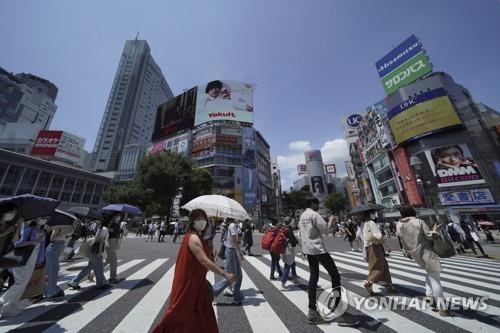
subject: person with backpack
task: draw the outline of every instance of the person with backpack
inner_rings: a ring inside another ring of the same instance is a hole
[[[482,257],[486,257],[488,256],[484,251],[480,243],[479,242],[480,239],[478,235],[473,228],[469,223],[463,220],[460,223],[461,228],[464,230],[465,236],[466,241],[468,242],[474,254],[477,256],[477,252],[474,246],[475,243],[482,253]]]
[[[284,263],[284,268],[283,273],[281,278],[282,286],[281,290],[288,290],[286,283],[288,279],[290,271],[292,272],[293,281],[296,285],[298,282],[298,277],[295,268],[295,248],[298,244],[298,241],[294,234],[290,219],[285,220],[287,224],[285,226],[280,232],[282,232],[285,238],[284,251],[282,254],[282,258]],[[279,242],[281,238],[276,237],[275,241]]]
[[[280,254],[276,253],[272,250],[272,246],[275,238],[278,234],[280,230],[277,219],[273,217],[271,226],[267,230],[263,236],[261,240],[261,247],[265,250],[269,251],[271,258],[271,263],[270,280],[276,280],[276,276],[275,278],[274,273],[276,270],[281,278],[282,274],[282,271],[279,264]]]
[[[457,224],[456,225],[453,221],[449,221],[447,224],[447,231],[450,236],[450,238],[453,242],[455,245],[455,250],[459,253],[465,253],[461,232],[461,228],[459,228]]]
[[[319,263],[325,268],[330,276],[332,283],[332,287],[338,295],[336,305],[337,307],[341,299],[341,280],[340,275],[333,259],[330,254],[326,249],[323,237],[330,231],[330,226],[317,211],[319,210],[319,200],[309,195],[306,200],[308,208],[301,214],[299,222],[299,237],[302,249],[302,253],[306,256],[309,266],[310,275],[309,279],[308,288],[309,311],[307,317],[308,324],[315,325],[327,322],[317,311],[317,289],[319,277]],[[344,314],[336,318],[338,326],[357,326],[359,321],[346,312]]]

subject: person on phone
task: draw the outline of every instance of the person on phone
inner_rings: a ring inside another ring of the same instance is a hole
[[[443,291],[440,279],[440,273],[442,269],[439,256],[433,251],[432,241],[435,237],[439,237],[440,224],[435,224],[431,230],[424,221],[417,218],[415,210],[410,206],[402,206],[399,210],[402,217],[399,222],[401,222],[400,231],[400,236],[404,251],[411,258],[422,268],[426,271],[425,285],[426,291],[426,299],[432,307],[438,310],[441,316],[450,316],[443,301]]]
[[[218,332],[217,322],[211,301],[210,292],[211,287],[206,280],[207,271],[209,270],[223,277],[232,284],[236,281],[235,275],[223,270],[209,258],[210,254],[209,243],[203,239],[203,233],[208,223],[208,217],[204,210],[196,209],[190,213],[186,234],[179,249],[172,286],[169,305],[161,320],[153,329],[153,333],[197,332],[212,333]]]

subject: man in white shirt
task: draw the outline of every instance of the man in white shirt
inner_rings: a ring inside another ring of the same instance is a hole
[[[241,261],[245,260],[239,245],[239,235],[240,231],[238,223],[231,219],[226,220],[230,222],[224,242],[226,248],[225,257],[225,271],[236,275],[237,280],[233,287],[233,299],[232,303],[240,306],[244,298],[240,290],[242,282],[242,276]],[[232,283],[229,280],[223,279],[214,285],[214,297],[216,297]]]
[[[340,295],[341,291],[341,280],[340,275],[334,261],[325,247],[323,236],[328,234],[331,224],[326,222],[321,215],[317,212],[319,208],[319,200],[315,197],[310,196],[306,199],[309,208],[304,211],[300,217],[299,226],[299,236],[301,241],[302,251],[306,256],[308,261],[310,274],[308,286],[309,308],[309,312],[307,318],[308,323],[314,325],[324,323],[325,319],[317,312],[317,287],[319,276],[319,262],[328,272],[332,281],[332,287],[339,295],[332,311],[338,306],[341,299]],[[359,321],[350,317],[346,312],[336,319],[338,326],[354,326],[358,325]]]

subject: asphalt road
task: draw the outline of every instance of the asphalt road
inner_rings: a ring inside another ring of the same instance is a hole
[[[42,301],[31,305],[19,316],[0,321],[0,332],[114,332],[148,332],[161,317],[167,305],[178,249],[182,238],[174,245],[168,235],[165,243],[147,242],[146,237],[125,239],[119,252],[119,276],[125,279],[114,287],[104,291],[96,290],[93,283],[84,282],[80,291],[66,290],[66,298],[57,303]],[[384,311],[362,309],[358,311],[351,306],[350,311],[361,319],[359,330],[366,332],[478,332],[500,332],[500,261],[461,256],[443,260],[444,271],[442,277],[445,295],[472,296],[488,296],[487,309],[480,311],[454,311],[455,318],[442,318],[429,309]],[[270,257],[260,249],[260,235],[255,234],[253,251],[256,256],[246,257],[242,265],[244,273],[242,290],[247,299],[242,306],[232,306],[230,297],[219,295],[215,308],[220,332],[329,332],[358,331],[338,327],[335,323],[317,326],[311,326],[306,323],[308,266],[300,256],[296,258],[300,284],[287,291],[279,291],[279,282],[269,281]],[[358,252],[351,252],[349,244],[341,239],[328,237],[325,242],[341,273],[343,286],[353,295],[367,296],[361,285],[366,276],[366,265]],[[396,239],[390,239],[386,241],[392,250],[389,261],[392,277],[402,296],[424,296],[424,275],[421,269],[400,254]],[[86,262],[78,259],[73,262],[63,264],[61,270],[61,286],[85,266]],[[322,270],[319,284],[323,289],[329,286],[329,276]],[[213,283],[219,278],[210,273],[206,276]],[[383,288],[377,291],[384,293]]]

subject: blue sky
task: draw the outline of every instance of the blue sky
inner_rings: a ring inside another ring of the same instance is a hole
[[[475,99],[500,111],[500,0],[442,0],[438,1],[362,0],[333,0],[171,1],[31,1],[17,0],[1,3],[0,36],[1,40],[0,65],[11,72],[30,72],[50,80],[59,86],[58,109],[52,128],[65,130],[86,138],[86,149],[92,149],[125,39],[134,39],[137,32],[149,43],[154,57],[175,94],[200,83],[219,78],[249,81],[257,84],[254,99],[256,126],[268,140],[273,155],[279,155],[285,187],[294,179],[293,168],[307,148],[322,148],[325,159],[342,164],[346,154],[339,118],[344,114],[357,111],[384,97],[374,63],[394,46],[413,33],[420,38],[436,70],[444,70],[469,89]]]

